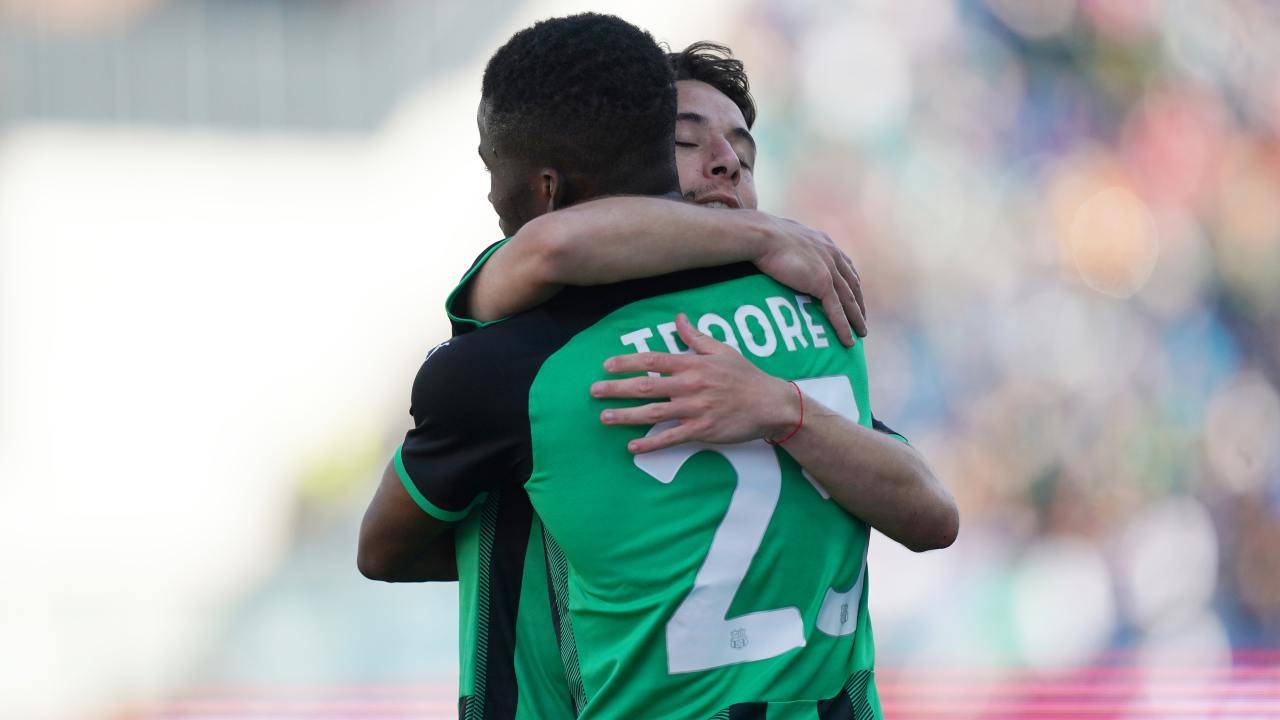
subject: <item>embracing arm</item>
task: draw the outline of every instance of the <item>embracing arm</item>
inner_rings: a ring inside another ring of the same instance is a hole
[[[361,523],[357,559],[358,570],[368,579],[390,582],[414,582],[457,579],[453,537],[449,526],[426,513],[414,502],[404,487],[393,465],[389,463]]]
[[[828,236],[799,224],[753,210],[717,209],[665,198],[621,196],[595,200],[548,213],[531,220],[485,262],[472,281],[465,300],[465,314],[479,321],[491,321],[534,307],[556,294],[563,286],[605,284],[683,270],[749,261],[775,280],[820,300],[842,343],[852,346],[854,333],[867,335],[859,279],[850,261]]]
[[[763,438],[785,438],[800,421],[800,401],[793,384],[765,374],[730,347],[696,330],[682,313],[675,321],[680,337],[696,354],[640,353],[616,356],[606,361],[605,368],[610,373],[656,372],[664,375],[601,381],[591,385],[591,395],[600,398],[641,398],[658,400],[642,406],[604,409],[601,419],[605,424],[650,425],[676,419],[680,424],[628,443],[631,453],[643,453],[686,442],[736,443]],[[906,547],[917,552],[949,546],[957,536],[959,519],[956,504],[916,450],[886,434],[850,421],[805,395],[802,427],[785,441],[784,449],[822,485],[839,506]]]
[[[807,396],[804,400],[803,425],[785,442],[784,449],[820,483],[840,506],[895,541],[916,552],[949,547],[957,536],[959,521],[958,509],[952,497],[932,472],[918,451],[889,435],[854,423]],[[765,437],[783,438],[799,423],[800,411],[795,389],[788,383],[775,384],[775,389],[781,391],[781,400],[770,414],[772,421]]]

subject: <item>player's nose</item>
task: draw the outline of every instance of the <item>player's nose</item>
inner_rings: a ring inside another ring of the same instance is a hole
[[[731,145],[725,140],[721,138],[711,144],[707,175],[713,178],[728,179],[734,186],[739,182],[741,175],[741,163]]]

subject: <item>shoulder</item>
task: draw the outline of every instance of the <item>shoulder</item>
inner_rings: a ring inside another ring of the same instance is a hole
[[[434,414],[451,411],[457,406],[465,408],[475,396],[474,388],[486,388],[485,378],[492,375],[495,364],[489,343],[474,341],[486,333],[480,332],[451,338],[437,345],[428,351],[413,381],[411,413],[419,423],[427,410]]]
[[[521,316],[496,325],[453,337],[430,350],[419,369],[413,384],[411,413],[419,423],[425,416],[447,413],[457,416],[480,413],[521,412],[533,378],[550,350],[542,340],[551,332],[546,323]]]
[[[442,342],[428,350],[419,370],[415,384],[428,384],[445,381],[466,376],[472,367],[474,362],[486,353],[482,343],[472,343],[473,333],[462,336],[456,336]]]

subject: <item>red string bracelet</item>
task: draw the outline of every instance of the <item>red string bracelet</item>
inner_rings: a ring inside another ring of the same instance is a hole
[[[804,406],[803,393],[795,381],[789,381],[795,388],[799,397],[800,409],[800,417],[796,427],[789,432],[786,436],[776,441],[769,438],[764,438],[767,443],[774,446],[781,445],[790,439],[803,427],[804,417]]]

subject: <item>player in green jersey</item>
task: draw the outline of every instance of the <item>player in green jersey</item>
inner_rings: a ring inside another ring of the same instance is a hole
[[[716,350],[714,350],[714,346],[712,345],[706,345],[711,341],[707,340],[706,340],[699,342],[695,344],[701,347],[707,347],[709,348],[708,355],[716,355]],[[785,338],[785,341],[786,339],[789,346],[791,342],[794,342],[800,338],[798,337],[794,338]],[[812,340],[814,343],[814,345],[817,345],[819,339],[818,336],[814,336],[813,335]],[[801,309],[799,313],[804,314],[803,305],[800,305]],[[777,305],[778,309],[781,309],[781,307],[788,307],[785,305]],[[791,313],[795,313],[795,310],[793,306],[791,310]],[[783,401],[782,404],[777,404],[780,405],[787,405]],[[690,332],[689,329],[685,328],[685,331]],[[659,333],[663,329],[659,327]],[[728,368],[728,365],[724,365],[724,368]],[[810,329],[813,329],[812,325],[810,325]],[[797,438],[802,437],[804,436],[797,436]],[[784,310],[779,310],[782,311],[786,311]],[[689,336],[690,338],[693,336]]]

